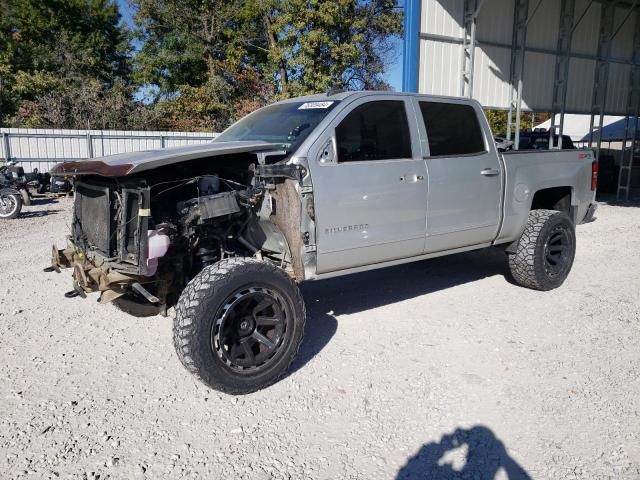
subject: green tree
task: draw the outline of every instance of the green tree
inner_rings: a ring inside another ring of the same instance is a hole
[[[127,33],[120,24],[120,16],[116,4],[110,0],[5,0],[5,18],[14,42],[12,63],[16,71],[46,70],[65,77],[73,77],[85,75],[96,77],[106,82],[111,82],[116,77],[125,75],[128,69],[127,60],[130,49]]]
[[[222,129],[250,105],[260,106],[266,102],[271,92],[265,88],[261,68],[266,57],[266,51],[260,40],[262,36],[261,27],[254,13],[241,0],[138,0],[135,5],[137,9],[136,20],[138,27],[137,35],[143,46],[135,59],[134,79],[141,85],[158,87],[152,107],[163,112],[167,117],[162,121],[167,128],[183,128],[187,126],[200,129]]]
[[[391,39],[402,33],[402,16],[394,0],[361,1],[355,0],[280,0],[271,4],[269,9],[262,13],[266,17],[267,35],[270,40],[269,69],[278,80],[280,92],[285,96],[322,92],[332,87],[344,89],[388,89],[389,85],[383,80],[385,62],[392,49]]]
[[[384,65],[392,48],[391,39],[401,33],[401,17],[394,0],[226,0],[136,0],[138,37],[143,46],[135,59],[135,78],[140,84],[158,87],[152,107],[170,113],[168,120],[173,125],[195,124],[203,127],[223,128],[232,120],[276,98],[326,91],[330,87],[349,89],[373,89],[390,88],[383,80]],[[180,120],[180,112],[197,118]]]
[[[0,27],[0,123],[35,126],[53,125],[58,126],[81,127],[70,114],[72,106],[66,105],[69,101],[73,104],[81,98],[79,94],[89,84],[98,84],[101,90],[108,90],[117,84],[128,83],[130,47],[129,34],[120,22],[120,16],[116,4],[110,0],[0,0],[1,16]],[[57,105],[55,115],[51,114],[52,105]],[[50,123],[49,118],[55,118],[55,123]]]
[[[393,0],[132,0],[137,11],[135,36],[141,48],[133,54],[131,33],[123,26],[114,0],[0,0],[0,124],[81,128],[152,128],[221,130],[233,120],[275,99],[324,91],[331,87],[350,89],[389,89],[383,78],[384,65],[392,49],[391,39],[401,33],[401,15]],[[144,102],[136,100],[142,90],[149,93]]]
[[[507,131],[508,121],[508,111],[504,110],[500,110],[486,109],[485,112],[492,131],[494,135],[505,135]],[[521,129],[533,128],[535,126],[547,120],[551,116],[547,113],[543,113],[521,112]],[[512,138],[515,131],[515,114],[514,112],[512,127]]]

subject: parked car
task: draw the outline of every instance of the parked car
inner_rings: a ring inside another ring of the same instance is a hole
[[[229,127],[213,143],[165,150],[123,154],[99,159],[58,164],[53,171],[56,175],[74,175],[76,196],[68,248],[53,250],[52,269],[73,268],[73,296],[99,292],[101,301],[136,315],[152,314],[175,305],[173,339],[178,356],[186,368],[211,387],[234,394],[251,392],[273,383],[286,372],[301,344],[305,320],[305,305],[297,283],[494,246],[505,251],[515,282],[538,291],[557,288],[566,280],[573,263],[576,243],[575,226],[593,215],[597,165],[591,150],[498,153],[482,107],[474,100],[385,92],[348,92],[289,99],[258,110]]]
[[[540,130],[538,129],[534,131],[528,130],[523,131],[520,133],[519,150],[549,150],[549,145],[550,133],[545,130]],[[562,149],[576,149],[570,136],[566,135],[562,135]],[[557,134],[553,134],[553,144],[555,148],[560,148],[559,140],[560,136]]]
[[[494,138],[498,152],[505,152],[513,149],[513,144],[515,143],[511,140],[509,140],[504,137],[502,137],[498,136]]]

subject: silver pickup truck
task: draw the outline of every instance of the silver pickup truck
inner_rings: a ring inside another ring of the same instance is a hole
[[[174,341],[178,356],[187,369],[213,388],[235,394],[251,392],[273,383],[288,369],[302,341],[306,310],[297,283],[488,247],[504,249],[515,281],[526,287],[547,291],[562,285],[572,266],[576,243],[575,226],[593,217],[597,167],[592,150],[547,151],[498,153],[481,106],[472,100],[385,92],[349,92],[296,98],[262,108],[235,123],[209,144],[118,155],[87,161],[60,163],[53,174],[75,177],[75,205],[67,249],[53,248],[52,270],[73,268],[73,288],[66,296],[82,296],[99,291],[101,303],[112,303],[122,310],[138,316],[155,315],[175,306]]]

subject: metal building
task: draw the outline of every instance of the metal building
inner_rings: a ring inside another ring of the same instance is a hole
[[[591,114],[591,133],[602,127],[604,115],[620,115],[626,117],[626,124],[618,183],[618,197],[628,198],[632,180],[632,166],[640,167],[640,20],[640,0],[405,0],[405,25],[403,90],[423,93],[472,97],[488,108],[508,110],[508,136],[513,133],[516,149],[519,143],[520,111],[548,112],[559,115],[559,122],[552,124],[552,132],[563,134],[565,113]],[[598,136],[591,135],[590,145],[600,151]]]

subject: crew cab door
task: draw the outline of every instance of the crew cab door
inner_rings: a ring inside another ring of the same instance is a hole
[[[357,100],[337,116],[329,128],[309,151],[312,174],[316,223],[317,269],[320,273],[367,265],[421,254],[424,248],[427,189],[425,164],[419,146],[416,119],[411,100],[398,96],[389,96],[382,100],[364,97]]]
[[[495,239],[499,228],[502,193],[503,169],[481,109],[477,103],[440,99],[426,99],[414,98],[422,118],[419,127],[426,133],[427,143],[422,145],[426,162],[429,193],[428,199],[426,253],[489,243]]]

